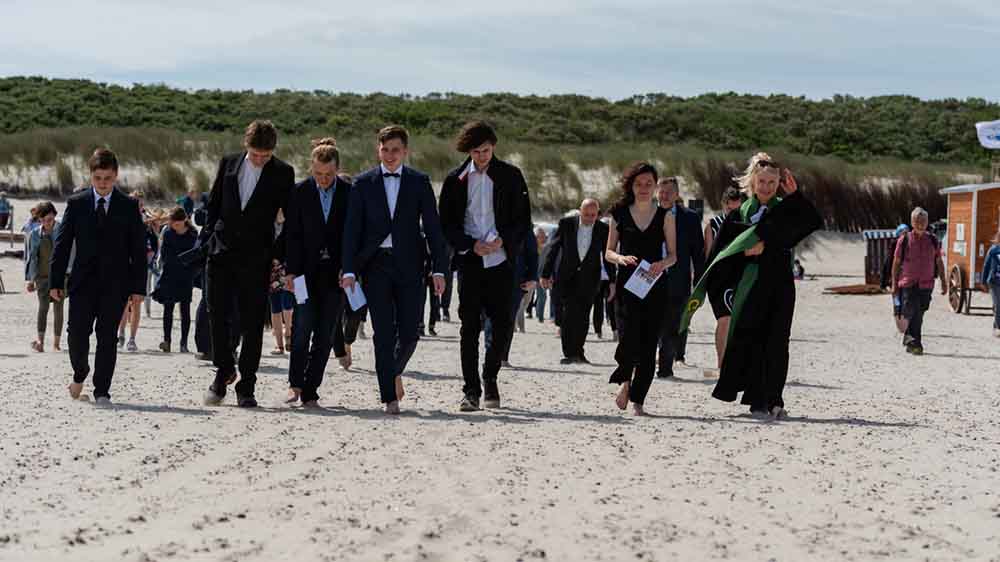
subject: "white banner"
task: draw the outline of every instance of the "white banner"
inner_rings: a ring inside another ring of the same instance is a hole
[[[1000,120],[991,122],[981,122],[976,124],[979,141],[984,148],[993,149],[1000,149]]]

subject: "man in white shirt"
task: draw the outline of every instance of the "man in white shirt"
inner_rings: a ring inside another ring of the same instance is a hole
[[[465,125],[459,133],[455,149],[468,155],[466,160],[446,177],[441,190],[440,211],[444,233],[455,252],[454,260],[460,276],[459,293],[459,313],[461,321],[461,359],[464,382],[460,411],[479,411],[482,396],[485,408],[500,408],[500,397],[497,376],[512,336],[512,300],[514,292],[514,265],[526,239],[531,233],[530,201],[524,176],[517,167],[495,157],[496,134],[491,125],[481,121],[474,121]],[[479,335],[484,312],[492,327],[484,361],[481,381],[479,370]]]
[[[343,289],[353,291],[359,277],[364,281],[364,291],[371,314],[380,398],[388,414],[400,414],[399,400],[405,395],[401,376],[418,343],[418,325],[424,286],[425,243],[430,249],[433,262],[432,273],[435,292],[440,295],[444,290],[447,259],[434,194],[427,175],[403,165],[408,152],[408,132],[400,126],[388,126],[377,133],[379,166],[357,176],[351,192],[343,245]],[[421,236],[421,226],[426,238]]]

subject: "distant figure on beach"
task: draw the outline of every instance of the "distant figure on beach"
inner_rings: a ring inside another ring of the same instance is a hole
[[[911,232],[905,234],[899,238],[896,244],[894,254],[892,282],[893,294],[899,296],[902,315],[908,322],[903,341],[903,346],[907,352],[916,355],[922,355],[924,351],[922,336],[923,314],[929,309],[936,277],[940,278],[942,295],[947,294],[947,283],[940,244],[936,237],[927,230],[929,220],[927,211],[917,206],[911,213]]]
[[[988,289],[992,298],[994,318],[993,325],[993,335],[1000,338],[1000,230],[991,238],[991,246],[984,261],[982,277],[982,282]]]
[[[61,351],[60,343],[63,329],[64,305],[61,300],[53,300],[50,295],[50,265],[54,244],[53,240],[55,228],[59,225],[56,219],[57,211],[52,202],[46,201],[37,206],[40,219],[40,226],[29,233],[28,254],[26,258],[26,292],[37,292],[38,302],[37,325],[37,339],[30,344],[35,352],[43,352],[50,303],[53,310],[53,351]]]
[[[623,411],[632,402],[634,416],[645,415],[644,402],[654,376],[657,346],[661,335],[668,286],[661,274],[677,262],[675,216],[656,204],[654,198],[658,177],[657,169],[649,162],[637,162],[626,170],[621,181],[622,194],[612,211],[612,218],[606,248],[606,258],[618,267],[615,294],[620,310],[619,339],[615,357],[618,365],[608,382],[621,385],[616,400],[617,407]],[[638,276],[645,279],[657,278],[643,299],[625,286],[643,261],[650,265]]]
[[[556,304],[561,308],[560,331],[563,357],[559,362],[564,365],[590,362],[586,356],[584,347],[591,322],[591,309],[601,288],[602,271],[606,274],[604,252],[608,244],[609,225],[598,220],[601,208],[597,199],[583,199],[579,208],[579,214],[566,217],[560,220],[556,231],[548,243],[554,247],[547,253],[540,279],[541,285],[548,290],[555,287],[560,301]],[[557,258],[559,262],[558,277],[555,276]],[[616,289],[609,289],[609,294],[613,299]]]
[[[240,339],[238,367],[239,382],[235,386],[238,407],[257,407],[255,391],[263,338],[275,221],[278,211],[285,208],[294,182],[294,169],[273,155],[278,139],[278,131],[270,121],[256,120],[247,127],[243,138],[244,151],[222,158],[210,193],[207,221],[201,237],[211,248],[207,264],[207,294],[212,334],[213,363],[218,370],[205,396],[205,404],[220,405],[227,393],[227,386],[237,379],[237,362],[234,356],[234,338],[228,323],[234,310],[238,311]]]
[[[677,177],[667,177],[659,179],[657,197],[659,206],[665,209],[675,218],[676,232],[677,263],[666,272],[664,281],[667,285],[667,294],[664,320],[659,345],[657,378],[668,378],[673,376],[673,366],[675,361],[681,364],[686,363],[687,332],[680,332],[679,327],[684,310],[694,285],[701,277],[705,265],[704,242],[701,226],[701,218],[698,213],[680,204],[679,187]]]
[[[812,203],[802,195],[790,170],[784,169],[766,153],[758,153],[752,157],[746,170],[737,180],[749,199],[728,215],[721,228],[706,272],[693,294],[681,327],[686,330],[691,316],[704,301],[706,292],[717,315],[731,315],[729,334],[721,367],[720,378],[713,392],[715,398],[725,401],[735,401],[739,392],[743,393],[741,403],[749,406],[752,416],[767,419],[781,419],[787,417],[783,395],[789,364],[789,344],[795,304],[795,285],[790,265],[793,248],[804,238],[822,226],[822,220]],[[736,239],[748,229],[750,234]]]
[[[805,270],[799,259],[795,259],[792,266],[793,278],[796,280],[803,280],[805,276]]]
[[[180,256],[194,247],[198,237],[197,230],[190,224],[188,215],[182,207],[177,207],[170,212],[168,226],[163,231],[159,254],[159,269],[161,273],[151,297],[163,305],[163,338],[159,347],[160,351],[167,353],[172,351],[172,333],[175,304],[180,309],[180,353],[188,353],[188,338],[191,321],[191,304],[197,268],[183,262]]]
[[[6,192],[0,192],[0,230],[4,230],[8,228],[11,223],[11,217],[13,213],[13,206],[8,199]]]
[[[427,238],[434,264],[432,275],[436,294],[443,294],[447,267],[445,245],[433,190],[428,175],[403,164],[409,153],[409,134],[403,127],[387,125],[377,133],[377,151],[379,166],[357,176],[351,194],[344,236],[342,288],[353,291],[358,276],[366,282],[363,288],[372,317],[375,363],[381,401],[387,414],[400,414],[399,400],[404,396],[402,374],[418,343],[418,324],[424,291],[424,258],[426,247],[421,227]]]
[[[68,198],[63,220],[56,229],[49,274],[50,297],[58,302],[69,295],[69,355],[74,374],[68,391],[73,399],[80,398],[84,382],[90,373],[89,350],[91,333],[96,331],[97,342],[93,379],[95,400],[98,405],[110,405],[110,389],[116,362],[116,329],[127,301],[138,309],[144,299],[146,262],[143,238],[144,230],[138,203],[115,187],[118,173],[118,159],[110,149],[97,149],[88,160],[91,177],[91,188]],[[75,253],[72,271],[67,282],[66,271],[74,243]]]
[[[333,138],[313,140],[314,147],[310,156],[310,176],[293,188],[284,225],[286,288],[294,292],[296,278],[302,277],[306,288],[307,300],[295,304],[288,376],[289,388],[286,404],[300,403],[306,408],[319,407],[319,391],[345,304],[345,295],[340,285],[344,228],[352,184],[339,178],[340,153]]]
[[[466,154],[465,160],[446,177],[441,192],[439,205],[442,229],[455,254],[456,265],[462,280],[459,290],[459,314],[461,322],[461,364],[464,381],[460,411],[479,411],[481,397],[486,408],[500,408],[500,396],[497,378],[512,332],[513,313],[512,292],[515,282],[517,257],[522,253],[524,240],[531,232],[531,209],[527,185],[520,169],[494,155],[498,139],[492,126],[482,121],[472,121],[461,128],[455,144],[456,151]],[[491,340],[486,349],[481,379],[479,364],[479,337],[484,313],[491,326]]]

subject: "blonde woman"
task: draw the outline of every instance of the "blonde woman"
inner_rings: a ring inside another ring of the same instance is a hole
[[[681,328],[685,330],[690,316],[707,294],[717,318],[730,317],[728,338],[721,362],[720,378],[713,393],[714,398],[732,402],[743,391],[742,403],[750,406],[751,414],[760,418],[781,419],[787,416],[782,395],[788,372],[790,336],[795,304],[795,286],[792,271],[792,249],[804,238],[821,227],[822,221],[814,206],[802,195],[790,170],[784,169],[766,153],[758,153],[752,157],[744,174],[736,179],[748,198],[740,207],[730,212],[720,228],[708,269],[693,296]]]

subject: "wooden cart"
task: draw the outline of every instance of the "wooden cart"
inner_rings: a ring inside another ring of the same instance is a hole
[[[981,280],[983,263],[993,237],[1000,228],[1000,182],[994,183],[962,185],[945,188],[939,191],[947,197],[948,207],[948,227],[946,236],[942,240],[942,244],[948,284],[949,301],[953,312],[969,314],[973,310],[992,310],[992,306],[982,307],[972,306],[973,294],[982,290]]]

